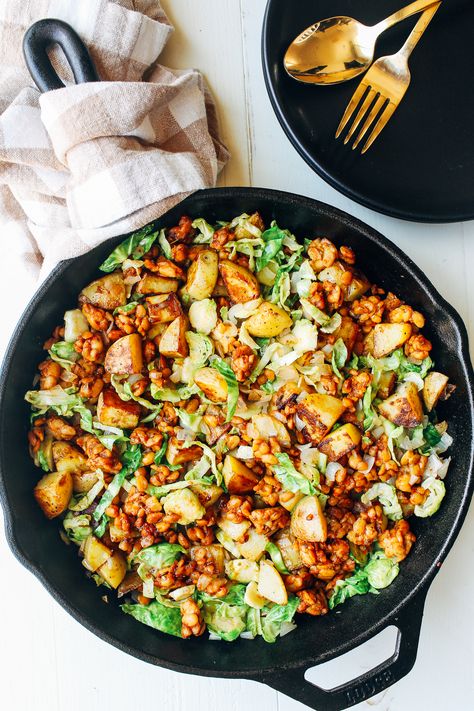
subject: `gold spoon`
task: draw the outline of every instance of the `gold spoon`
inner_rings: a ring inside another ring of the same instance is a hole
[[[375,25],[369,27],[352,18],[341,16],[329,18],[316,23],[305,30],[291,43],[284,57],[284,66],[289,75],[300,82],[325,85],[340,83],[351,79],[362,73],[369,67],[373,60],[375,45],[380,34],[395,24],[435,4],[435,0],[416,0]]]

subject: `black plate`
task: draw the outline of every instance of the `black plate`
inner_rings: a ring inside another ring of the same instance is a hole
[[[415,662],[425,596],[429,585],[454,542],[467,511],[473,487],[474,446],[473,431],[473,377],[465,328],[457,312],[446,303],[419,268],[391,242],[362,222],[334,208],[314,200],[277,191],[253,188],[225,188],[196,192],[157,221],[156,227],[173,226],[182,214],[204,217],[211,222],[232,217],[243,212],[259,210],[267,223],[273,219],[292,230],[300,239],[321,233],[356,250],[360,263],[371,279],[391,289],[427,316],[427,336],[432,340],[438,367],[458,386],[453,396],[439,407],[439,416],[448,419],[455,442],[445,501],[434,519],[416,519],[412,526],[419,539],[393,584],[379,595],[349,599],[339,613],[317,618],[302,616],[295,631],[272,644],[241,639],[231,644],[198,639],[182,640],[157,632],[121,612],[112,593],[109,604],[102,603],[103,589],[97,588],[84,574],[75,546],[65,546],[58,534],[58,521],[47,521],[32,497],[32,486],[39,476],[28,454],[29,407],[22,396],[31,387],[37,364],[45,357],[41,345],[68,308],[73,308],[82,287],[102,274],[97,267],[123,237],[112,238],[76,259],[62,262],[44,282],[28,306],[7,349],[0,380],[0,493],[4,510],[8,542],[21,563],[31,570],[65,609],[89,630],[116,647],[145,661],[182,672],[212,676],[251,679],[265,682],[313,708],[336,711],[368,698],[406,675]],[[309,667],[343,654],[393,623],[400,631],[395,654],[383,664],[333,691],[325,691],[307,681],[303,675]]]
[[[309,165],[331,185],[354,200],[375,210],[398,218],[427,222],[450,222],[474,218],[474,53],[473,49],[474,3],[470,0],[444,0],[410,59],[412,81],[404,100],[380,136],[368,152],[363,156],[333,138],[342,114],[360,79],[329,87],[300,84],[286,74],[282,61],[287,45],[306,27],[321,19],[337,15],[346,15],[372,25],[407,4],[408,0],[323,0],[269,0],[263,28],[262,49],[265,80],[274,110],[289,139]],[[376,57],[395,53],[401,46],[418,18],[410,18],[382,35],[376,47]]]

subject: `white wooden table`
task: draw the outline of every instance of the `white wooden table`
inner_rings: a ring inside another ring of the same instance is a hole
[[[168,46],[162,63],[177,67],[196,66],[203,70],[218,101],[223,134],[233,156],[219,183],[223,185],[253,185],[288,190],[320,199],[358,216],[394,241],[420,265],[438,289],[461,314],[474,338],[474,281],[471,274],[474,263],[474,223],[439,226],[412,224],[385,217],[359,206],[335,191],[314,174],[292,148],[275,118],[265,91],[260,61],[260,36],[265,0],[164,0],[163,5],[177,29]],[[16,560],[0,537],[0,667],[2,708],[16,711],[123,711],[131,709],[167,709],[171,711],[239,711],[243,708],[264,711],[296,711],[304,706],[276,692],[254,682],[207,679],[182,675],[146,665],[103,643],[71,619]],[[428,593],[417,664],[409,676],[374,699],[355,707],[368,710],[370,706],[385,711],[413,711],[421,705],[431,711],[467,711],[472,708],[474,671],[473,667],[474,571],[472,561],[474,525],[469,517],[453,549]],[[27,275],[3,272],[0,284],[2,323],[0,346],[4,347],[21,309],[34,288]],[[352,656],[350,669],[354,675],[370,667],[366,650]]]

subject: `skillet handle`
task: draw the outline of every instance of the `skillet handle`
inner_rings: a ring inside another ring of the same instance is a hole
[[[73,72],[76,84],[100,80],[87,48],[79,36],[71,26],[59,19],[43,19],[33,24],[26,32],[23,41],[23,52],[27,67],[36,85],[41,92],[62,88],[64,85],[52,65],[47,50],[54,44],[59,45],[63,51]]]
[[[400,680],[410,672],[416,660],[424,605],[427,592],[427,586],[396,616],[387,623],[386,627],[393,625],[399,628],[395,652],[391,657],[377,667],[342,685],[328,690],[319,687],[305,679],[305,669],[276,670],[269,676],[265,675],[262,681],[272,687],[318,711],[341,711],[370,698]]]

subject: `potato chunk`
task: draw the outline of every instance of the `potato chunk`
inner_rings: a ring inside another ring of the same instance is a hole
[[[180,302],[175,293],[171,293],[167,294],[162,294],[151,296],[146,299],[148,307],[148,314],[149,320],[153,323],[163,323],[170,322],[182,314],[182,310]]]
[[[384,400],[389,397],[392,393],[394,389],[396,382],[396,373],[392,371],[384,371],[380,376],[377,391],[377,397]]]
[[[202,448],[197,445],[187,446],[185,442],[179,441],[175,437],[171,437],[169,440],[166,453],[166,460],[172,465],[181,464],[199,459],[202,457]]]
[[[216,503],[216,502],[222,494],[223,490],[221,487],[214,484],[205,484],[196,479],[191,484],[191,488],[194,493],[196,493],[202,505],[206,508],[208,508]]]
[[[84,559],[88,569],[92,572],[94,572],[104,564],[109,559],[112,554],[112,552],[103,542],[91,534],[85,541],[84,548]]]
[[[120,306],[125,305],[127,300],[126,287],[121,273],[115,272],[93,281],[80,292],[79,299],[79,303],[90,303],[98,307],[108,310],[112,310]]]
[[[421,424],[423,419],[423,413],[422,406],[417,387],[413,382],[404,382],[398,386],[394,394],[379,404],[378,409],[383,416],[396,425],[409,428],[413,428]]]
[[[200,502],[198,496],[188,488],[173,491],[161,500],[164,510],[166,514],[175,514],[179,516],[177,523],[184,525],[190,524],[197,520],[201,519],[205,514],[205,509]]]
[[[246,519],[238,523],[226,517],[226,515],[221,515],[217,520],[217,525],[228,537],[234,541],[240,541],[246,533],[251,525],[250,521]]]
[[[389,354],[402,345],[410,338],[412,331],[411,325],[407,323],[382,323],[376,325],[373,330],[373,357],[380,358]]]
[[[275,533],[274,540],[278,547],[282,556],[283,561],[287,569],[291,571],[304,567],[300,557],[296,539],[291,532],[289,527]]]
[[[296,411],[298,416],[304,424],[303,433],[307,439],[316,444],[320,442],[336,422],[344,411],[344,406],[339,399],[330,395],[316,393],[309,395],[297,405]]]
[[[87,466],[87,458],[80,449],[68,442],[62,441],[55,441],[52,445],[52,454],[54,463],[57,471],[68,471],[72,472],[85,470]]]
[[[140,405],[134,401],[123,401],[113,388],[105,388],[99,396],[97,407],[97,416],[100,423],[107,426],[116,427],[123,429],[131,429],[137,427],[141,411]]]
[[[354,347],[359,331],[359,326],[350,316],[343,316],[342,318],[340,327],[334,332],[335,339],[341,338],[346,346],[350,355]]]
[[[323,453],[327,455],[329,460],[336,461],[357,447],[361,439],[361,433],[359,429],[349,422],[328,435],[319,443],[318,447]]]
[[[219,265],[219,270],[230,297],[234,303],[244,303],[256,299],[260,296],[260,287],[256,276],[246,268],[229,260],[222,260]]]
[[[100,567],[98,568],[97,573],[114,589],[118,588],[125,576],[127,571],[127,565],[125,557],[120,551],[114,551]]]
[[[265,301],[260,304],[255,313],[244,322],[246,326],[248,333],[257,337],[276,337],[286,329],[291,327],[293,322],[289,314],[278,305]]]
[[[172,321],[162,335],[159,343],[159,351],[163,356],[175,358],[185,358],[188,354],[188,344],[185,336],[188,325],[187,320],[185,316],[179,316],[173,321]]]
[[[204,249],[199,251],[196,258],[189,267],[185,291],[193,300],[200,300],[209,298],[212,294],[218,278],[218,256],[217,252],[211,249]]]
[[[195,384],[201,389],[207,398],[214,402],[226,402],[228,394],[228,387],[224,376],[215,369],[210,367],[205,367],[197,370],[194,375]]]
[[[315,542],[322,542],[326,540],[327,536],[327,522],[317,495],[308,495],[299,501],[292,512],[290,528],[292,534],[297,538],[304,541]]]
[[[259,567],[258,584],[258,593],[263,597],[279,605],[286,605],[288,601],[288,595],[282,578],[280,574],[272,563],[266,560],[262,560]]]
[[[165,294],[178,291],[179,281],[176,279],[158,276],[153,274],[145,274],[145,276],[141,279],[136,288],[137,293],[144,294]]]
[[[249,493],[253,491],[254,486],[258,483],[259,479],[245,464],[232,455],[228,454],[225,459],[222,471],[224,477],[224,481],[228,491],[231,494]]]
[[[237,545],[241,556],[246,559],[256,561],[260,559],[264,552],[269,540],[269,538],[263,534],[258,533],[256,529],[252,526],[247,529],[248,530],[244,533],[242,541],[238,542]]]
[[[424,402],[427,410],[430,412],[436,405],[439,399],[443,393],[448,383],[448,377],[441,373],[432,370],[426,377],[424,381],[424,385],[422,393]]]
[[[117,374],[135,374],[140,373],[143,367],[142,345],[140,337],[136,332],[128,335],[121,337],[110,346],[107,352],[104,363],[105,370],[110,373]]]
[[[39,480],[34,489],[34,497],[46,516],[50,519],[57,517],[66,510],[72,495],[73,489],[73,482],[71,473],[68,471],[59,471],[46,474]]]

